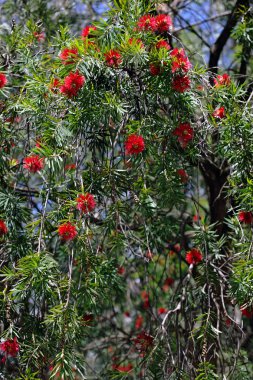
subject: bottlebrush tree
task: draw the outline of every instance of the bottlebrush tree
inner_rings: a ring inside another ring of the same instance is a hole
[[[0,371],[3,379],[219,379],[251,379],[253,371],[246,331],[250,331],[252,320],[253,294],[252,254],[253,190],[252,165],[253,161],[252,102],[251,87],[226,74],[194,64],[194,58],[173,34],[173,21],[170,14],[158,14],[156,4],[142,0],[116,0],[103,19],[87,26],[75,37],[63,26],[49,37],[34,23],[29,21],[24,28],[15,27],[3,36],[9,60],[4,55],[0,72],[1,120],[0,190],[1,316]],[[242,28],[248,9],[241,8],[241,22],[235,32],[240,42],[250,28],[251,19],[247,18],[247,28]]]

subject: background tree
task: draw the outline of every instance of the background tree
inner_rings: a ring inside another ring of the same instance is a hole
[[[250,338],[252,334],[252,141],[252,4],[248,1],[185,1],[157,2],[117,0],[111,3],[93,2],[51,2],[32,1],[2,2],[0,91],[1,101],[0,213],[1,257],[1,375],[3,379],[209,379],[251,379],[253,370]],[[101,16],[106,7],[110,10]]]

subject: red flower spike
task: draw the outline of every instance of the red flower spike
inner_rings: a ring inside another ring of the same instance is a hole
[[[216,118],[221,119],[225,117],[225,108],[223,107],[221,107],[217,109],[212,113],[212,116]]]
[[[2,220],[0,220],[0,236],[6,235],[8,233],[8,229],[4,221]]]
[[[44,159],[37,155],[33,155],[26,157],[23,161],[23,166],[25,170],[26,168],[29,172],[34,173],[35,173],[43,169],[44,167]]]
[[[144,331],[141,332],[141,333],[137,335],[137,336],[133,341],[138,351],[145,353],[153,344],[153,342],[154,338],[150,335]]]
[[[15,336],[14,339],[9,339],[1,343],[0,344],[0,351],[2,351],[4,352],[6,356],[16,357],[19,351],[19,345]]]
[[[0,89],[4,87],[4,85],[5,87],[7,83],[7,79],[5,75],[6,74],[0,73]]]
[[[123,266],[119,266],[117,270],[117,272],[119,275],[123,275],[125,272],[125,268]]]
[[[135,155],[140,153],[145,149],[145,145],[143,137],[138,135],[132,134],[131,136],[130,134],[125,142],[126,155]]]
[[[253,220],[253,216],[252,212],[246,211],[240,211],[238,215],[238,218],[241,223],[248,224],[252,224]]]
[[[182,123],[173,131],[173,135],[176,136],[178,136],[178,140],[182,148],[185,148],[188,144],[193,138],[194,134],[194,132],[192,128],[189,123]]]
[[[44,32],[39,32],[41,33],[37,32],[34,32],[33,35],[37,40],[38,42],[42,42],[44,41],[46,36]]]
[[[135,329],[138,330],[142,327],[144,320],[144,319],[141,315],[137,315],[135,322]]]
[[[125,366],[114,364],[112,365],[112,369],[117,371],[120,372],[127,373],[131,371],[132,371],[133,367],[133,365],[129,363],[130,364],[125,365]]]
[[[194,264],[192,265],[196,265],[203,260],[203,258],[202,254],[198,249],[194,248],[192,248],[190,252],[189,250],[186,255],[186,260],[189,265]]]
[[[78,52],[77,48],[66,48],[61,51],[60,56],[59,56],[62,61],[63,64],[66,65],[73,64],[77,58],[78,54]]]
[[[81,35],[83,38],[92,37],[92,31],[94,31],[98,29],[94,26],[90,25],[85,27],[84,27],[82,31]]]
[[[116,50],[112,50],[114,49],[111,50],[104,54],[105,59],[106,63],[109,67],[112,67],[117,68],[122,62],[121,54]]]
[[[226,73],[222,74],[224,75],[218,75],[216,79],[214,79],[214,84],[216,88],[218,88],[222,86],[229,86],[231,84],[231,80],[230,76]]]
[[[68,241],[72,240],[76,237],[77,233],[76,226],[72,224],[69,222],[63,224],[58,227],[58,233],[59,235],[63,241]]]
[[[141,17],[140,18],[137,23],[138,29],[142,31],[149,31],[154,30],[155,26],[155,18],[149,15],[145,15]]]
[[[183,169],[178,169],[177,172],[178,176],[179,176],[182,183],[184,184],[188,182],[189,177],[185,170]]]
[[[165,290],[165,292],[169,290],[174,283],[174,279],[170,277],[169,277],[165,279],[163,287],[162,288],[164,292]]]
[[[77,209],[84,213],[88,213],[94,210],[96,203],[93,195],[89,193],[85,193],[87,194],[80,194],[76,200],[77,204]]]
[[[158,308],[157,311],[158,315],[165,314],[168,310],[166,308],[162,307]]]
[[[60,86],[60,80],[56,78],[54,78],[52,82],[51,84],[50,82],[49,89],[54,93],[56,93]]]
[[[141,39],[137,38],[131,38],[128,40],[128,44],[130,45],[137,46],[143,49],[144,49],[145,46],[144,45]]]
[[[181,48],[182,49],[174,48],[170,53],[170,55],[172,59],[172,73],[173,73],[179,70],[184,71],[182,72],[186,73],[190,70],[191,66],[191,64],[188,58],[185,53],[185,51]]]
[[[154,32],[162,33],[170,31],[168,30],[173,26],[171,18],[169,15],[161,14],[159,15],[157,15],[154,19],[155,22],[152,23],[151,28]]]
[[[187,76],[175,76],[172,81],[172,88],[176,91],[182,93],[183,93],[189,90],[191,82],[189,77]]]
[[[161,74],[161,68],[160,64],[156,63],[157,64],[150,64],[149,69],[150,73],[152,76],[156,76]]]
[[[76,164],[68,164],[65,166],[65,170],[67,171],[74,170],[76,169]]]
[[[167,41],[163,40],[161,40],[157,42],[155,46],[157,50],[158,49],[163,49],[170,50],[171,48]]]
[[[63,86],[60,87],[60,92],[66,95],[70,98],[76,96],[81,88],[82,88],[85,82],[85,77],[81,75],[80,75],[78,71],[74,72],[76,73],[72,72],[71,71],[69,75],[65,77]]]
[[[253,315],[253,311],[252,307],[250,308],[246,308],[242,309],[242,306],[240,309],[243,316],[245,316],[247,318],[251,318]]]

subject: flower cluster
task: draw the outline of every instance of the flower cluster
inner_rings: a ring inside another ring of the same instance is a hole
[[[230,76],[226,73],[222,74],[224,75],[218,75],[216,79],[214,79],[214,83],[215,87],[220,88],[218,87],[225,86],[229,86],[231,84],[231,80]]]
[[[122,365],[114,364],[112,365],[112,369],[119,372],[126,373],[131,372],[133,368],[133,365],[130,363],[126,365]]]
[[[7,83],[7,79],[5,75],[6,74],[0,73],[0,89],[4,87],[4,85],[5,87]]]
[[[167,41],[163,40],[161,40],[157,42],[155,46],[157,50],[158,49],[161,49],[170,50],[171,48]]]
[[[72,240],[76,237],[77,233],[76,226],[72,224],[69,222],[63,224],[58,227],[58,233],[59,235],[63,241],[68,241]]]
[[[172,83],[172,88],[176,91],[180,93],[183,93],[189,90],[191,86],[190,87],[191,83],[190,78],[186,75],[180,76],[182,75],[177,75],[173,78]]]
[[[60,56],[59,56],[62,61],[63,64],[66,65],[73,64],[77,58],[78,54],[78,52],[77,48],[66,48],[61,51]]]
[[[172,21],[170,15],[161,14],[159,15],[155,16],[147,15],[141,16],[137,23],[138,29],[142,31],[150,31],[160,33],[165,33],[169,31],[171,29],[172,25]]]
[[[196,248],[192,248],[191,250],[187,252],[186,257],[186,261],[190,266],[191,264],[195,265],[202,261],[203,259],[202,253],[197,249]]]
[[[225,117],[225,109],[222,105],[222,107],[216,109],[212,114],[212,116],[218,119],[221,119]]]
[[[5,354],[1,361],[2,361],[4,364],[8,356],[12,357],[16,357],[19,351],[19,345],[15,336],[14,339],[9,339],[1,343],[0,344],[0,351]]]
[[[80,194],[76,200],[77,204],[77,209],[84,213],[87,213],[93,211],[96,205],[96,203],[93,195],[89,193],[85,193],[87,194]]]
[[[178,168],[177,173],[180,178],[181,182],[185,184],[186,183],[188,182],[189,177],[185,170],[183,169],[179,169]]]
[[[141,332],[141,333],[137,335],[137,337],[133,339],[133,341],[137,350],[141,352],[144,355],[153,344],[154,338],[150,335],[144,331]]]
[[[106,63],[108,66],[116,68],[122,63],[122,58],[120,53],[116,50],[111,49],[106,53],[104,55]]]
[[[125,142],[126,155],[132,155],[141,153],[145,148],[145,145],[143,137],[138,135],[132,134],[131,136],[130,134]]]
[[[26,168],[29,172],[34,173],[35,173],[43,169],[44,167],[44,159],[37,155],[33,155],[26,157],[23,161],[23,166],[25,170]]]
[[[84,38],[89,38],[93,36],[92,33],[92,31],[98,30],[97,29],[96,27],[92,25],[87,25],[89,26],[84,27],[82,31],[81,36]]]
[[[238,215],[238,218],[241,223],[248,224],[252,224],[253,220],[253,216],[252,212],[246,211],[240,211]]]
[[[185,53],[185,52],[181,47],[180,49],[176,48],[170,52],[170,55],[172,59],[172,73],[174,73],[177,71],[182,71],[183,73],[187,73],[190,69],[191,68],[191,64],[188,58]]]
[[[6,235],[8,233],[8,229],[4,221],[2,220],[0,220],[0,236]]]
[[[173,131],[173,135],[178,137],[178,140],[182,148],[186,148],[186,147],[191,140],[193,139],[194,133],[194,132],[191,126],[190,127],[190,123],[180,123],[180,125]]]
[[[77,95],[79,91],[83,86],[85,82],[85,77],[82,75],[77,71],[75,72],[70,72],[68,76],[66,76],[64,80],[64,84],[60,87],[60,92],[69,97],[70,98],[77,96]]]

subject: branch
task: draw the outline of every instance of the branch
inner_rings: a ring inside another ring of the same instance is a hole
[[[225,26],[221,33],[211,48],[210,53],[209,64],[209,68],[212,73],[216,74],[218,71],[218,62],[223,49],[229,38],[233,29],[237,23],[241,14],[240,10],[244,7],[248,7],[248,0],[237,0],[234,7],[232,12],[229,17]]]

